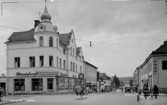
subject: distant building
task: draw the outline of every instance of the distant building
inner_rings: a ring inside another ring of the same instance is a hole
[[[86,78],[85,77],[86,81],[86,85],[92,89],[92,90],[96,89],[94,88],[97,87],[97,69],[99,69],[95,66],[86,61],[84,61],[85,63],[85,72],[86,76],[85,74]]]
[[[118,77],[118,78],[120,82],[120,86],[126,86],[124,85],[129,84],[129,81],[134,77]]]
[[[101,90],[106,91],[110,91],[112,87],[111,86],[112,81],[111,78],[104,73],[100,73],[100,78],[101,82],[100,86],[101,84],[100,88]]]

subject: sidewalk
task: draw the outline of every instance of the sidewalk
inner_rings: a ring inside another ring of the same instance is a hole
[[[3,102],[0,102],[0,105],[4,104],[3,105],[19,102],[23,102],[24,100],[22,99],[26,98],[34,96],[35,95],[20,95],[18,96],[6,96],[2,98],[3,100]]]
[[[153,98],[154,99],[144,100],[140,101],[141,105],[167,105],[167,95],[163,96],[158,96],[158,98],[157,99]]]

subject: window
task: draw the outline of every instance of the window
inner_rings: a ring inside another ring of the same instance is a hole
[[[74,54],[74,48],[73,50],[73,56]]]
[[[14,91],[25,91],[25,79],[14,79]]]
[[[39,59],[40,59],[39,64],[40,67],[43,67],[44,65],[44,56],[40,56]]]
[[[72,61],[71,63],[71,72],[72,70]]]
[[[106,84],[106,81],[104,81],[104,84]]]
[[[20,66],[20,57],[16,57],[14,58],[15,60],[15,65],[14,63],[15,67],[15,68],[19,68]]]
[[[63,63],[64,61],[63,66],[64,64],[63,69],[65,69],[65,67],[66,61],[64,59]]]
[[[57,69],[58,67],[58,60],[59,58],[57,56]]]
[[[73,63],[73,71],[75,71],[75,63]]]
[[[162,70],[167,70],[167,61],[162,61]]]
[[[56,39],[56,44],[58,49],[58,39]]]
[[[30,67],[35,67],[35,57],[33,56],[31,57],[30,58]]]
[[[70,53],[72,56],[72,46],[70,49]]]
[[[61,58],[60,60],[60,70],[61,68]]]
[[[51,37],[49,37],[49,47],[53,47],[53,38]]]
[[[77,63],[76,65],[76,73],[77,71]]]
[[[52,67],[53,67],[53,56],[49,56],[49,66]]]
[[[32,80],[32,91],[42,91],[43,89],[43,79],[41,78],[35,78],[33,79]]]
[[[40,47],[43,47],[43,37],[42,36],[38,39],[40,39],[39,43]]]
[[[63,49],[63,54],[65,54],[65,49]]]
[[[80,73],[82,73],[82,66],[80,66]]]
[[[53,90],[53,78],[49,78],[47,79],[48,83],[47,81],[47,86],[48,90]]]

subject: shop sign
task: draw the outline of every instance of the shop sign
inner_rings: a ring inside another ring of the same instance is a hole
[[[68,77],[68,75],[63,73],[60,73],[60,76],[67,77]]]
[[[31,72],[27,73],[16,72],[16,76],[37,76],[39,74],[37,73],[29,73]]]
[[[29,73],[31,72],[26,73],[16,72],[16,76],[49,76],[47,75],[51,76],[50,75],[56,76],[54,75],[58,75],[58,72],[51,72],[47,71],[45,72],[41,72]]]

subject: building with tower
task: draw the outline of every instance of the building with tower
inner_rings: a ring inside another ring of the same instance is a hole
[[[72,29],[69,33],[60,34],[57,27],[52,24],[51,20],[51,16],[48,12],[47,6],[45,6],[44,12],[41,16],[41,21],[35,19],[35,24],[33,28],[27,31],[21,32],[14,32],[8,39],[6,43],[7,49],[6,48],[7,62],[7,73],[6,84],[5,88],[6,92],[10,94],[29,93],[38,93],[59,92],[57,93],[66,92],[73,92],[74,85],[77,83],[78,74],[81,73],[85,74],[84,59],[82,48],[76,46],[76,42],[74,32]]]

